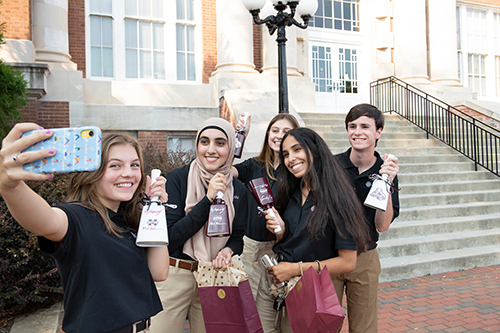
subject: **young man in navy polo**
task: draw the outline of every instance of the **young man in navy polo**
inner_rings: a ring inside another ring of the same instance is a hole
[[[370,333],[377,332],[378,314],[378,285],[381,268],[378,253],[376,248],[380,232],[387,230],[392,222],[399,214],[399,199],[397,191],[392,191],[392,195],[389,196],[386,211],[379,210],[364,206],[365,219],[370,229],[370,239],[368,250],[358,255],[356,269],[351,273],[334,276],[333,280],[336,291],[341,300],[345,289],[347,301],[349,328],[350,333]],[[397,174],[399,170],[397,157],[392,156],[388,158],[386,153],[383,160],[375,149],[376,144],[382,133],[384,125],[384,116],[375,106],[368,104],[360,104],[353,107],[346,116],[345,123],[349,141],[351,146],[346,152],[337,155],[355,189],[359,200],[363,203],[368,195],[373,182],[370,178],[371,174],[387,175],[394,188],[398,188]]]

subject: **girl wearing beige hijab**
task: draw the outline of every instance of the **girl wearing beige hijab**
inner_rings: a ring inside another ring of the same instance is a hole
[[[196,149],[197,157],[188,165],[174,169],[168,173],[166,189],[169,196],[168,202],[172,208],[168,209],[167,217],[169,236],[170,272],[166,281],[156,284],[165,310],[152,318],[152,333],[182,333],[187,315],[192,333],[206,332],[196,282],[192,272],[196,270],[198,260],[211,261],[215,268],[224,268],[230,265],[232,254],[241,254],[243,247],[243,236],[247,218],[247,190],[239,180],[233,178],[230,167],[234,156],[235,140],[235,131],[230,123],[220,118],[211,118],[202,123],[196,137]],[[227,237],[206,237],[205,226],[208,219],[210,206],[218,190],[224,193],[223,199],[228,207],[231,235]]]

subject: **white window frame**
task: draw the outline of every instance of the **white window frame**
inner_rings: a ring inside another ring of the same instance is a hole
[[[113,11],[111,16],[113,20],[112,28],[113,32],[113,69],[114,73],[113,77],[100,77],[92,76],[91,69],[90,26],[90,1],[85,0],[85,11],[86,15],[85,19],[86,29],[85,47],[86,51],[86,78],[98,81],[132,81],[149,83],[202,84],[202,72],[203,58],[202,47],[201,0],[194,0],[195,50],[195,75],[196,79],[194,81],[182,80],[177,80],[176,39],[176,10],[168,7],[165,1],[163,8],[163,20],[154,20],[157,21],[165,22],[164,39],[164,54],[165,79],[131,78],[126,78],[125,49],[125,5],[123,0],[112,0]],[[168,2],[172,1],[175,7],[175,1],[169,0]]]
[[[471,88],[481,96],[486,96],[486,89],[487,85],[486,80],[486,56],[481,54],[468,53],[468,86]]]
[[[176,151],[177,150],[196,150],[195,144],[196,134],[197,133],[177,133],[173,132],[167,134],[167,149]],[[190,142],[190,147],[188,148],[182,147],[183,142]],[[171,145],[175,142],[179,142],[180,140],[181,144],[182,145],[173,146]]]
[[[457,1],[457,24],[461,24],[457,31],[461,42],[457,47],[460,70],[459,71],[461,82],[464,86],[470,88],[477,94],[479,99],[489,99],[499,97],[500,88],[496,78],[497,76],[497,69],[496,56],[499,56],[500,46],[500,11],[495,7],[487,5],[483,6]],[[484,63],[484,70],[473,65],[474,63],[469,64],[470,59],[475,61],[479,60]]]
[[[87,56],[89,73],[92,75],[92,49],[96,47],[100,49],[100,69],[101,75],[95,76],[101,78],[110,78],[114,77],[114,67],[115,69],[113,58],[114,60],[114,33],[113,20],[112,13],[108,12],[100,6],[99,11],[94,11],[90,14],[90,0],[88,6],[89,7],[88,24],[87,28],[88,34],[87,42],[88,46],[87,50],[88,58]],[[100,44],[92,44],[92,38],[91,19],[93,18],[98,18],[99,20],[100,26],[99,30],[100,34]],[[102,27],[103,19],[111,21],[111,46],[103,44],[103,32]],[[112,67],[111,72],[111,76],[104,76],[104,71],[105,64],[103,52],[105,49],[111,50],[112,57],[111,59]],[[101,6],[103,4],[99,1]]]
[[[316,13],[323,11],[323,16],[317,16],[313,15],[310,25],[319,29],[325,29],[337,31],[359,32],[360,26],[360,21],[359,17],[360,13],[360,0],[321,0]],[[324,6],[320,7],[327,1],[332,2],[332,11],[331,16],[326,16],[324,12]],[[335,2],[340,2],[341,6],[340,18],[335,18]],[[344,18],[344,9],[345,4],[350,7],[351,18]],[[316,18],[321,18],[323,21],[323,27],[315,27]],[[326,27],[326,20],[331,20],[332,27]],[[335,28],[336,21],[340,21],[341,29]],[[351,29],[344,29],[347,22],[351,24]],[[355,19],[352,17],[355,12],[356,17]]]
[[[359,54],[359,49],[355,47],[332,44],[333,45],[324,45],[320,43],[311,43],[311,77],[314,85],[316,93],[333,93],[337,92],[344,95],[359,94],[359,62],[358,58]],[[323,60],[327,61],[324,78],[319,77],[319,69],[317,65],[317,60]],[[320,52],[315,50],[315,48],[325,48],[325,59],[320,59],[314,56]],[[351,66],[352,64],[354,68],[351,72],[355,77],[346,77],[346,66]],[[321,81],[326,82],[325,87],[325,91],[321,91],[318,83]],[[346,54],[345,50],[349,50],[351,53],[350,60],[346,60],[345,56]],[[348,92],[346,82],[350,82],[354,83]],[[352,50],[356,52],[355,56],[352,54]],[[356,88],[356,92],[353,92],[354,88]],[[355,58],[353,62],[353,57]]]

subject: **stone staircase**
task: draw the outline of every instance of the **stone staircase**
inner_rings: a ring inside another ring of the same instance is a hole
[[[410,278],[414,277],[491,265],[500,264],[500,178],[483,169],[475,172],[474,163],[435,138],[426,139],[425,132],[398,116],[386,114],[386,124],[377,148],[380,154],[391,153],[398,157],[400,169],[399,175],[400,195],[400,216],[394,221],[389,230],[381,234],[378,248],[382,266],[381,282]],[[342,152],[349,147],[344,124],[344,114],[300,113],[305,125],[321,134],[331,148],[334,154]]]

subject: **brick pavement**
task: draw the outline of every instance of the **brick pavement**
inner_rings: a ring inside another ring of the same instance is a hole
[[[500,266],[489,266],[469,270],[452,272],[379,284],[379,332],[431,332],[435,333],[442,332],[452,333],[461,332],[500,332]],[[348,332],[347,327],[343,327],[342,332]],[[344,323],[347,325],[347,318]]]
[[[442,333],[450,333],[467,332],[471,333],[488,332],[500,332],[500,265],[445,273],[435,275],[383,283],[379,287],[379,333],[408,332],[421,333],[425,332]],[[347,317],[341,332],[348,332]],[[187,324],[183,333],[190,332]]]

